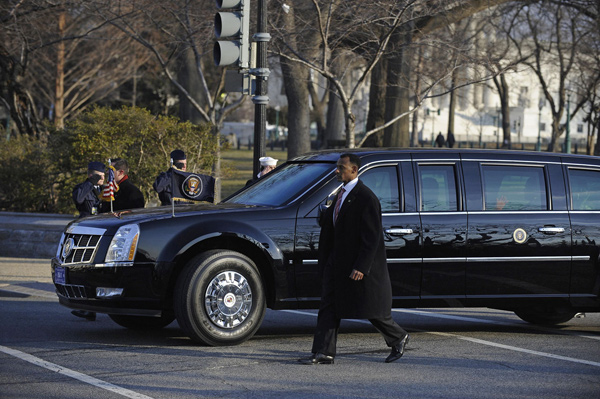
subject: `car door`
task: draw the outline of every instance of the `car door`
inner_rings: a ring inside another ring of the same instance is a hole
[[[571,261],[571,242],[570,225],[564,197],[564,185],[560,165],[550,162],[536,161],[521,155],[511,155],[511,159],[463,160],[468,190],[472,192],[469,204],[468,258],[466,276],[467,297],[472,301],[482,300],[486,306],[492,306],[495,299],[499,299],[498,306],[511,306],[509,301],[524,298],[528,299],[545,296],[564,297],[568,295]]]
[[[588,161],[585,165],[579,158],[576,163],[572,160],[565,160],[564,169],[568,184],[568,204],[572,230],[572,241],[573,245],[572,254],[572,265],[570,293],[571,303],[575,306],[589,306],[596,307],[600,306],[600,176],[600,165]]]
[[[464,207],[460,158],[457,152],[436,151],[414,154],[415,179],[418,187],[418,206],[422,229],[422,250],[423,256],[421,290],[421,299],[424,306],[460,306],[465,297],[465,275],[467,224],[467,216]]]

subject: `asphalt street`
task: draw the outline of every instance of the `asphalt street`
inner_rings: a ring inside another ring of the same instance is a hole
[[[33,398],[175,398],[394,398],[600,398],[600,314],[589,314],[556,327],[538,327],[523,322],[512,313],[482,308],[472,309],[394,309],[394,319],[411,333],[411,340],[404,357],[395,363],[385,364],[382,360],[389,354],[382,338],[365,320],[343,320],[338,343],[338,355],[334,365],[304,366],[296,361],[309,353],[316,319],[316,311],[269,311],[262,326],[254,337],[242,345],[229,347],[209,347],[196,345],[183,335],[176,322],[159,331],[150,332],[126,330],[102,314],[93,322],[73,317],[67,309],[58,304],[51,280],[49,260],[40,259],[0,258],[0,399]]]

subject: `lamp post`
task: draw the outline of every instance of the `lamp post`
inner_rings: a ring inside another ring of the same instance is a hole
[[[571,148],[570,127],[570,92],[567,92],[567,112],[566,127],[565,148],[565,153],[570,154],[571,152]]]
[[[538,136],[537,140],[536,151],[541,151],[541,114],[544,104],[544,102],[541,98],[538,105],[539,110],[538,117]]]

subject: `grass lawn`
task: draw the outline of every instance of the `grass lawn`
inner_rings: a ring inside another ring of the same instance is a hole
[[[222,152],[222,158],[221,167],[222,171],[221,188],[221,198],[224,199],[238,190],[243,187],[252,176],[253,149],[231,149]],[[267,147],[266,155],[277,159],[280,166],[287,158],[287,148],[284,152],[281,149],[272,151]]]

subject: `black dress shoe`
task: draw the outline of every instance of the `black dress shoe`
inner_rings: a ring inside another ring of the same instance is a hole
[[[403,356],[405,348],[409,341],[409,334],[406,334],[400,342],[399,344],[392,347],[390,355],[385,359],[385,363],[390,363],[395,361],[399,359]]]
[[[308,358],[300,359],[299,360],[300,363],[308,365],[325,364],[334,364],[334,357],[320,353],[317,353]]]
[[[96,317],[96,313],[94,312],[85,311],[81,310],[73,310],[71,313],[76,316],[79,317],[84,318],[90,321],[95,321]]]

